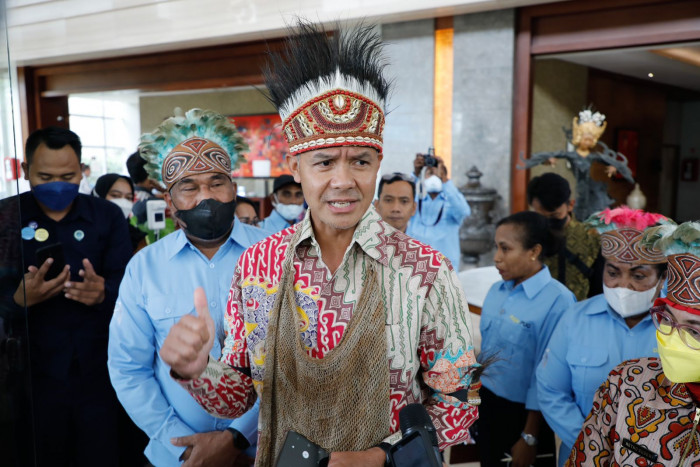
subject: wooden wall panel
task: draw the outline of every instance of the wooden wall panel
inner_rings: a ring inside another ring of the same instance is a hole
[[[529,154],[532,111],[532,61],[536,55],[649,45],[700,40],[700,2],[693,0],[591,0],[586,2],[572,1],[531,7],[520,9],[516,37],[516,52],[512,171],[511,210],[516,212],[527,208],[525,188],[529,177],[527,172],[514,169],[520,153]]]
[[[281,39],[264,42],[258,42],[185,50],[173,52],[36,67],[23,67],[18,70],[22,85],[20,89],[20,101],[23,123],[23,134],[28,134],[38,128],[51,124],[67,125],[68,112],[67,105],[67,96],[72,93],[95,92],[128,89],[136,89],[144,91],[168,91],[258,85],[263,83],[261,70],[267,51],[278,49],[282,43]]]

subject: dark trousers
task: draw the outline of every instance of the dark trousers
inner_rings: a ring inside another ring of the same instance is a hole
[[[479,408],[479,418],[472,428],[472,434],[476,441],[482,467],[504,467],[508,464],[500,460],[510,454],[511,448],[520,438],[527,418],[527,411],[524,404],[513,402],[499,396],[482,386],[480,390],[481,404]],[[554,436],[550,428],[543,422],[538,437],[537,454],[554,454],[555,450]],[[534,465],[540,467],[555,467],[557,463],[554,456],[546,458],[537,458]]]
[[[35,374],[32,381],[36,442],[37,466],[66,467],[117,467],[119,454],[118,449],[118,401],[109,381],[105,364],[104,373],[82,375],[77,360],[74,360],[66,380],[59,380],[44,374]]]

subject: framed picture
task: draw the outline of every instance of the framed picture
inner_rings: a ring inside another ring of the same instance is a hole
[[[638,162],[639,139],[639,135],[638,131],[629,129],[616,129],[616,150],[627,158],[628,162],[628,166],[632,173],[633,178],[636,175]],[[618,174],[618,178],[622,178]]]
[[[276,177],[283,174],[289,173],[286,162],[286,157],[288,153],[288,145],[282,133],[281,119],[278,114],[264,114],[260,115],[232,116],[228,117],[236,126],[251,149],[246,155],[246,161],[232,174],[237,177],[248,177],[259,176]],[[267,169],[268,165],[265,161],[269,161],[269,174]]]

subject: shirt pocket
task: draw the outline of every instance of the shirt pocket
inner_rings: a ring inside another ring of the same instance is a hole
[[[175,324],[185,315],[190,314],[195,315],[195,310],[193,300],[191,296],[185,297],[174,295],[162,296],[150,296],[146,305],[147,311],[150,317],[156,332],[157,347],[161,347],[171,328]]]
[[[524,369],[533,367],[535,356],[535,349],[536,335],[532,323],[527,322],[511,316],[512,317],[501,320],[498,332],[498,336],[500,347],[501,357],[507,360],[511,366]]]
[[[608,363],[609,357],[605,349],[600,347],[590,347],[575,345],[571,345],[567,351],[566,357],[567,363],[570,368],[572,381],[572,388],[577,398],[582,396],[592,400],[596,391],[605,380],[608,373]]]

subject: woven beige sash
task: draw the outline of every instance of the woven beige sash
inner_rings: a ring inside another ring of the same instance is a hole
[[[386,315],[376,271],[373,265],[367,268],[363,291],[340,343],[321,359],[310,358],[299,335],[300,324],[295,302],[293,260],[299,235],[297,230],[293,237],[285,257],[278,296],[270,313],[266,343],[265,373],[260,413],[260,439],[256,463],[256,467],[270,467],[274,465],[288,431],[294,430],[329,451],[356,451],[368,449],[377,444],[390,434],[390,392],[385,330]]]

